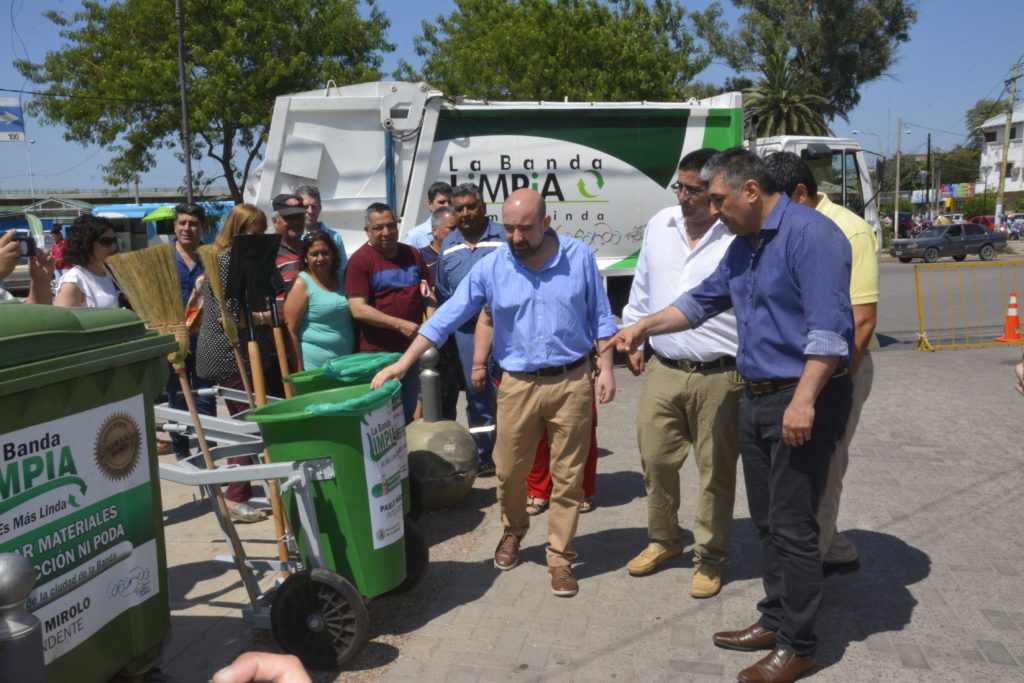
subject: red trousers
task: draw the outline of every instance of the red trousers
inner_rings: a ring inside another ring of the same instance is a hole
[[[527,495],[544,499],[549,499],[552,491],[552,482],[549,468],[550,452],[546,431],[541,437],[536,451],[534,463],[531,471],[527,478]],[[596,475],[598,450],[596,440],[597,417],[596,404],[592,404],[592,425],[590,437],[590,447],[584,469],[584,479],[583,484],[584,496],[588,498],[594,496],[596,488]]]

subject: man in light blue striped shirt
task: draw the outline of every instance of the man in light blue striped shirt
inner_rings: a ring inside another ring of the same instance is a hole
[[[615,395],[611,350],[599,355],[596,387],[592,388],[588,359],[595,342],[613,335],[617,328],[592,252],[579,241],[553,232],[543,198],[534,190],[520,189],[510,195],[502,209],[506,244],[483,257],[458,286],[450,299],[424,324],[404,356],[373,378],[374,388],[391,379],[400,379],[426,350],[443,342],[453,330],[476,315],[486,303],[493,318],[494,335],[493,356],[505,372],[497,400],[497,441],[494,453],[504,531],[495,553],[494,564],[500,570],[511,570],[518,562],[520,541],[530,526],[526,510],[526,480],[541,433],[546,430],[550,439],[553,488],[549,518],[547,558],[553,594],[565,597],[576,595],[577,585],[569,564],[577,557],[572,549],[582,497],[583,468],[589,447],[593,395],[601,403],[609,403]]]

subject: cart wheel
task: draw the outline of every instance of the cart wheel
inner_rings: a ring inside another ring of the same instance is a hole
[[[274,638],[283,650],[298,657],[307,667],[317,669],[336,669],[349,662],[364,647],[369,635],[369,615],[363,598],[347,580],[334,572],[318,568],[294,573],[280,585],[272,602],[270,618]]]
[[[429,549],[424,537],[410,517],[406,515],[404,534],[406,561],[406,579],[395,588],[387,593],[391,595],[402,593],[414,587],[420,580],[429,562]]]

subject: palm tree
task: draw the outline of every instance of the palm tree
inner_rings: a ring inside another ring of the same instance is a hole
[[[777,135],[828,135],[830,132],[824,116],[831,111],[827,98],[812,91],[815,82],[811,79],[801,79],[800,74],[792,69],[782,54],[768,55],[761,68],[763,76],[750,88],[744,90],[745,106],[748,118],[755,122],[757,136],[762,137]]]

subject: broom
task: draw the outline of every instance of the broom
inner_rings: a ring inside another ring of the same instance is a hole
[[[173,334],[178,346],[177,350],[168,354],[168,359],[177,374],[196,432],[205,464],[208,470],[215,469],[191,390],[190,384],[184,370],[189,348],[189,342],[172,244],[163,244],[142,250],[113,255],[107,260],[122,290],[131,303],[134,310],[146,323],[149,328],[159,332]],[[260,613],[258,588],[246,562],[245,553],[234,526],[229,521],[224,526],[232,549],[235,561],[250,601],[254,615]],[[223,521],[230,519],[220,486],[211,486]]]
[[[240,343],[237,325],[232,315],[228,312],[220,270],[220,251],[213,245],[203,245],[198,248],[198,255],[204,269],[206,278],[216,299],[220,305],[222,313],[221,318],[223,329],[231,347],[247,396],[250,409],[255,407],[254,395],[250,379],[245,367],[240,348]]]

